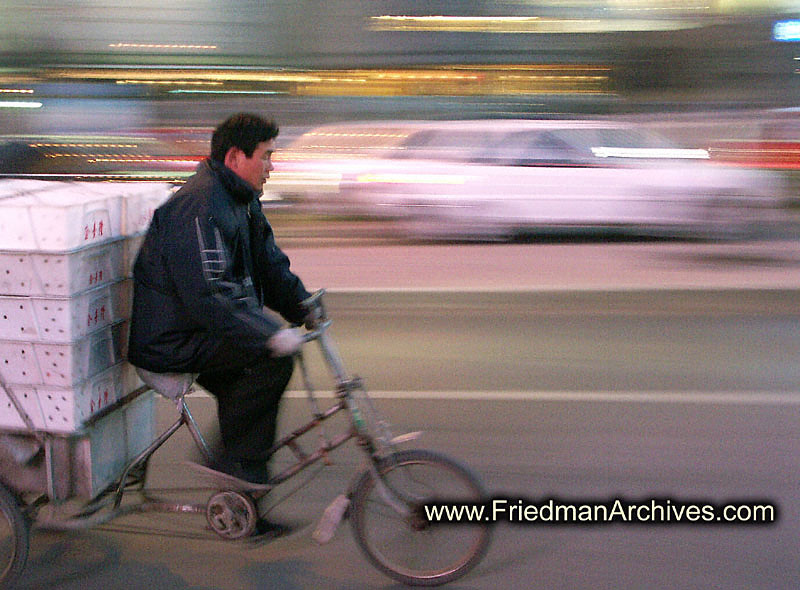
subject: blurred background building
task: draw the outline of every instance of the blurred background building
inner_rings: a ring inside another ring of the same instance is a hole
[[[679,147],[705,150],[712,160],[749,168],[778,168],[789,182],[777,197],[793,196],[800,167],[800,125],[797,120],[800,61],[800,3],[787,0],[503,0],[491,1],[244,0],[235,2],[132,0],[126,3],[90,0],[8,0],[0,8],[0,175],[72,175],[163,180],[185,178],[207,152],[211,128],[229,114],[245,109],[274,116],[282,127],[281,148],[320,125],[352,121],[575,118],[596,115],[632,119],[666,136]],[[608,158],[592,164],[606,167]]]
[[[307,125],[356,118],[407,118],[532,117],[550,113],[579,112],[607,113],[791,107],[797,102],[800,28],[800,3],[783,0],[515,0],[482,1],[248,0],[234,2],[133,0],[125,3],[89,0],[9,0],[0,7],[0,133],[19,133],[114,129],[142,125],[210,125],[227,112],[245,108],[273,113],[285,125]]]

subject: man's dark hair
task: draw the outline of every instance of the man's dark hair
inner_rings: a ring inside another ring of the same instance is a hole
[[[242,150],[248,158],[252,156],[258,144],[275,138],[279,131],[277,124],[272,119],[266,119],[257,115],[248,113],[240,113],[231,116],[219,125],[213,133],[211,141],[211,158],[223,162],[228,151],[232,147],[236,147]]]

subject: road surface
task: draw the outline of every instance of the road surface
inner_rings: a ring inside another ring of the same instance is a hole
[[[450,453],[468,463],[498,497],[606,502],[612,499],[726,502],[755,501],[776,506],[779,520],[771,525],[600,525],[564,526],[498,523],[488,556],[472,574],[448,588],[460,589],[540,588],[545,589],[783,589],[800,587],[800,493],[798,486],[800,383],[797,291],[800,269],[793,243],[752,245],[627,243],[619,244],[534,244],[501,246],[293,245],[288,251],[310,288],[329,287],[334,336],[349,367],[363,375],[385,413],[400,431],[423,430],[419,445]],[[98,529],[71,534],[36,532],[23,588],[34,589],[381,589],[398,587],[373,569],[359,553],[345,522],[332,542],[319,548],[310,538],[312,525],[361,465],[356,448],[348,447],[334,454],[335,464],[319,472],[307,486],[288,485],[267,497],[271,517],[300,525],[295,534],[263,545],[223,542],[204,529],[203,516],[150,514],[116,521]],[[181,432],[154,457],[151,469],[152,486],[190,489],[160,494],[201,500],[209,495],[182,462],[191,455],[189,436]],[[305,406],[295,378],[280,421],[283,431],[301,422]],[[204,428],[214,425],[214,401],[200,393],[189,400]],[[159,402],[159,421],[164,427],[175,413],[167,402]],[[324,375],[314,368],[314,379],[322,390]]]

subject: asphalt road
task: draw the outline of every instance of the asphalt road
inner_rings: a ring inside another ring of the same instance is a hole
[[[458,293],[449,292],[331,293],[328,297],[334,323],[331,329],[351,370],[363,377],[373,391],[455,391],[459,392],[560,391],[670,392],[674,391],[743,392],[763,391],[800,392],[800,336],[797,292],[789,290],[659,290],[609,291]],[[315,385],[326,385],[325,373],[312,350],[309,358]]]
[[[646,502],[651,498],[713,503],[756,501],[778,507],[778,522],[768,525],[638,525],[626,524],[566,526],[498,523],[487,559],[469,577],[448,587],[467,589],[783,589],[800,587],[800,494],[797,483],[800,442],[797,425],[800,385],[797,291],[800,275],[793,244],[691,245],[670,243],[593,245],[431,246],[293,247],[289,253],[309,287],[331,287],[332,332],[350,369],[361,374],[398,431],[423,430],[415,445],[440,450],[460,458],[480,474],[493,494],[517,498],[605,502],[617,497]],[[35,533],[24,588],[85,589],[361,589],[397,587],[365,562],[345,523],[331,543],[319,548],[311,539],[312,524],[360,467],[357,449],[348,446],[334,454],[335,462],[303,487],[287,484],[267,497],[271,517],[300,524],[296,534],[263,545],[223,542],[205,530],[202,516],[150,514],[117,520],[98,529],[76,533]],[[152,459],[152,485],[161,488],[189,488],[160,495],[201,500],[210,494],[182,463],[190,455],[188,435],[181,433]],[[295,379],[280,420],[283,431],[300,423],[305,406]],[[214,402],[201,394],[190,400],[203,427],[213,425]],[[162,401],[158,413],[162,426],[174,415],[171,406]],[[318,367],[311,371],[320,390],[326,381]]]
[[[466,578],[448,587],[463,589],[676,589],[719,588],[743,590],[796,588],[800,582],[797,458],[800,444],[796,422],[798,399],[702,399],[688,394],[680,399],[568,398],[502,400],[490,399],[379,399],[382,410],[400,427],[424,430],[418,445],[447,452],[470,464],[495,495],[540,500],[553,497],[568,502],[606,502],[616,497],[645,502],[652,498],[719,504],[743,501],[769,502],[779,509],[779,522],[768,525],[613,524],[570,526],[496,523],[493,543],[485,560]],[[71,534],[38,532],[33,539],[32,554],[23,588],[94,589],[381,589],[399,587],[373,569],[359,552],[346,522],[328,545],[318,546],[310,539],[313,526],[332,497],[344,490],[361,462],[352,446],[335,453],[335,465],[326,468],[299,490],[292,484],[276,490],[271,518],[302,525],[294,535],[260,546],[216,540],[200,516],[151,514],[120,519],[98,529]],[[160,452],[152,466],[153,486],[199,486],[182,463],[189,442],[182,436]],[[289,399],[283,419],[286,424],[300,420],[303,399]],[[214,408],[210,399],[191,400],[202,422],[207,422]],[[162,497],[203,499],[211,493],[182,490]]]

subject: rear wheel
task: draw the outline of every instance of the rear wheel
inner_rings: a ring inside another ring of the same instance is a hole
[[[29,548],[29,536],[30,532],[29,523],[22,511],[21,505],[15,496],[4,486],[0,483],[0,588],[11,588],[23,570],[27,560]]]
[[[388,501],[370,470],[365,472],[356,484],[352,495],[349,516],[356,540],[372,564],[388,576],[408,585],[434,586],[450,582],[461,577],[477,565],[485,554],[490,540],[490,530],[485,523],[451,523],[430,521],[424,505],[437,502],[482,503],[487,498],[479,481],[466,467],[443,455],[425,450],[409,450],[395,453],[383,459],[378,466],[381,480],[390,491]],[[398,500],[408,514],[404,515],[390,503]]]

